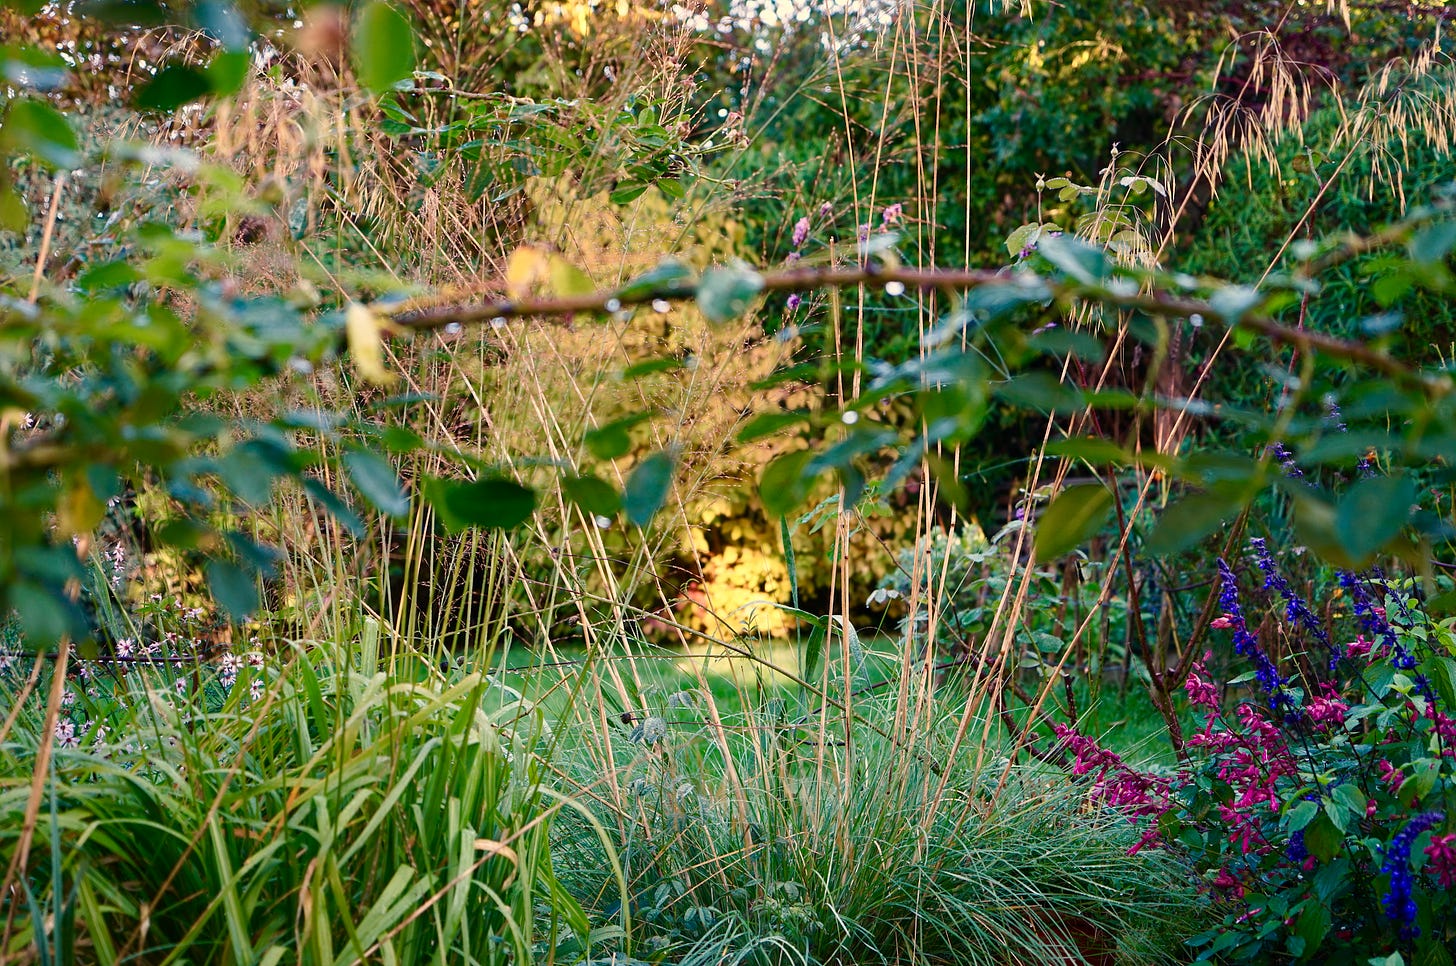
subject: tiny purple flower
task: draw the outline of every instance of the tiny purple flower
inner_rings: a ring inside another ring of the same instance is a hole
[[[795,224],[792,233],[792,244],[795,249],[801,248],[807,240],[811,227],[810,219],[806,216],[799,219]]]

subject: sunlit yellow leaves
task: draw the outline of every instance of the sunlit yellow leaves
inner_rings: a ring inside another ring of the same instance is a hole
[[[384,367],[384,338],[398,334],[403,330],[361,303],[351,303],[346,311],[345,322],[348,350],[356,372],[369,383],[381,386],[392,385],[399,376]]]
[[[537,296],[552,298],[586,295],[596,291],[596,286],[585,273],[560,255],[537,246],[525,245],[515,250],[508,259],[504,276],[508,297],[517,301]]]

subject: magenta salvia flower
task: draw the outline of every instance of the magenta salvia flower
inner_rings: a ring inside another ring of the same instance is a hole
[[[811,227],[810,219],[806,216],[799,219],[794,226],[791,239],[793,247],[797,249],[802,247],[808,239]]]
[[[1185,683],[1184,687],[1191,704],[1198,707],[1202,707],[1211,712],[1217,713],[1219,709],[1219,701],[1218,690],[1214,685],[1203,662],[1195,662]]]
[[[1456,885],[1456,833],[1432,836],[1431,843],[1423,850],[1428,858],[1428,867],[1437,878],[1442,888],[1449,889]]]
[[[1324,694],[1312,699],[1307,709],[1308,716],[1317,724],[1326,728],[1342,725],[1349,710],[1348,704],[1341,699],[1331,686],[1326,685]]]

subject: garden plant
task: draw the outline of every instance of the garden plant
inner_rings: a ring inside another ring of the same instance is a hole
[[[1452,330],[1456,89],[1444,4],[1220,0],[1174,5],[873,0],[849,3],[366,0],[298,5],[8,0],[0,20],[0,963],[1137,964],[1201,962],[1447,964],[1456,949],[1456,583],[1456,330]]]

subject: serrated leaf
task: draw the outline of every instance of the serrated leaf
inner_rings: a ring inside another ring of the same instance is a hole
[[[665,502],[670,491],[674,468],[674,461],[670,455],[664,452],[658,452],[649,456],[636,466],[626,480],[623,493],[623,505],[628,522],[639,527],[645,527]]]
[[[588,513],[599,516],[612,517],[622,508],[622,496],[611,484],[592,474],[564,477],[561,481],[562,490],[568,500]]]
[[[1417,498],[1416,485],[1407,477],[1376,476],[1358,480],[1338,502],[1335,513],[1336,533],[1342,546],[1353,560],[1363,561],[1385,546],[1398,535],[1409,519],[1411,508]]]
[[[1108,517],[1112,506],[1113,494],[1102,484],[1083,484],[1067,488],[1045,509],[1037,520],[1034,540],[1037,559],[1043,561],[1053,560],[1074,549],[1095,534]]]
[[[413,30],[410,21],[391,5],[381,0],[374,0],[364,7],[355,22],[352,36],[351,53],[356,73],[364,87],[377,93],[390,89],[397,83],[411,76],[416,63]]]
[[[409,498],[392,464],[388,460],[365,450],[353,450],[343,454],[342,461],[355,487],[379,512],[392,517],[402,517],[409,512]]]
[[[759,273],[745,265],[738,264],[710,269],[704,273],[698,283],[696,295],[698,305],[704,316],[711,322],[725,323],[745,314],[762,288],[763,280]]]
[[[255,573],[229,561],[213,560],[205,567],[210,593],[233,621],[246,620],[258,608],[258,597]]]

